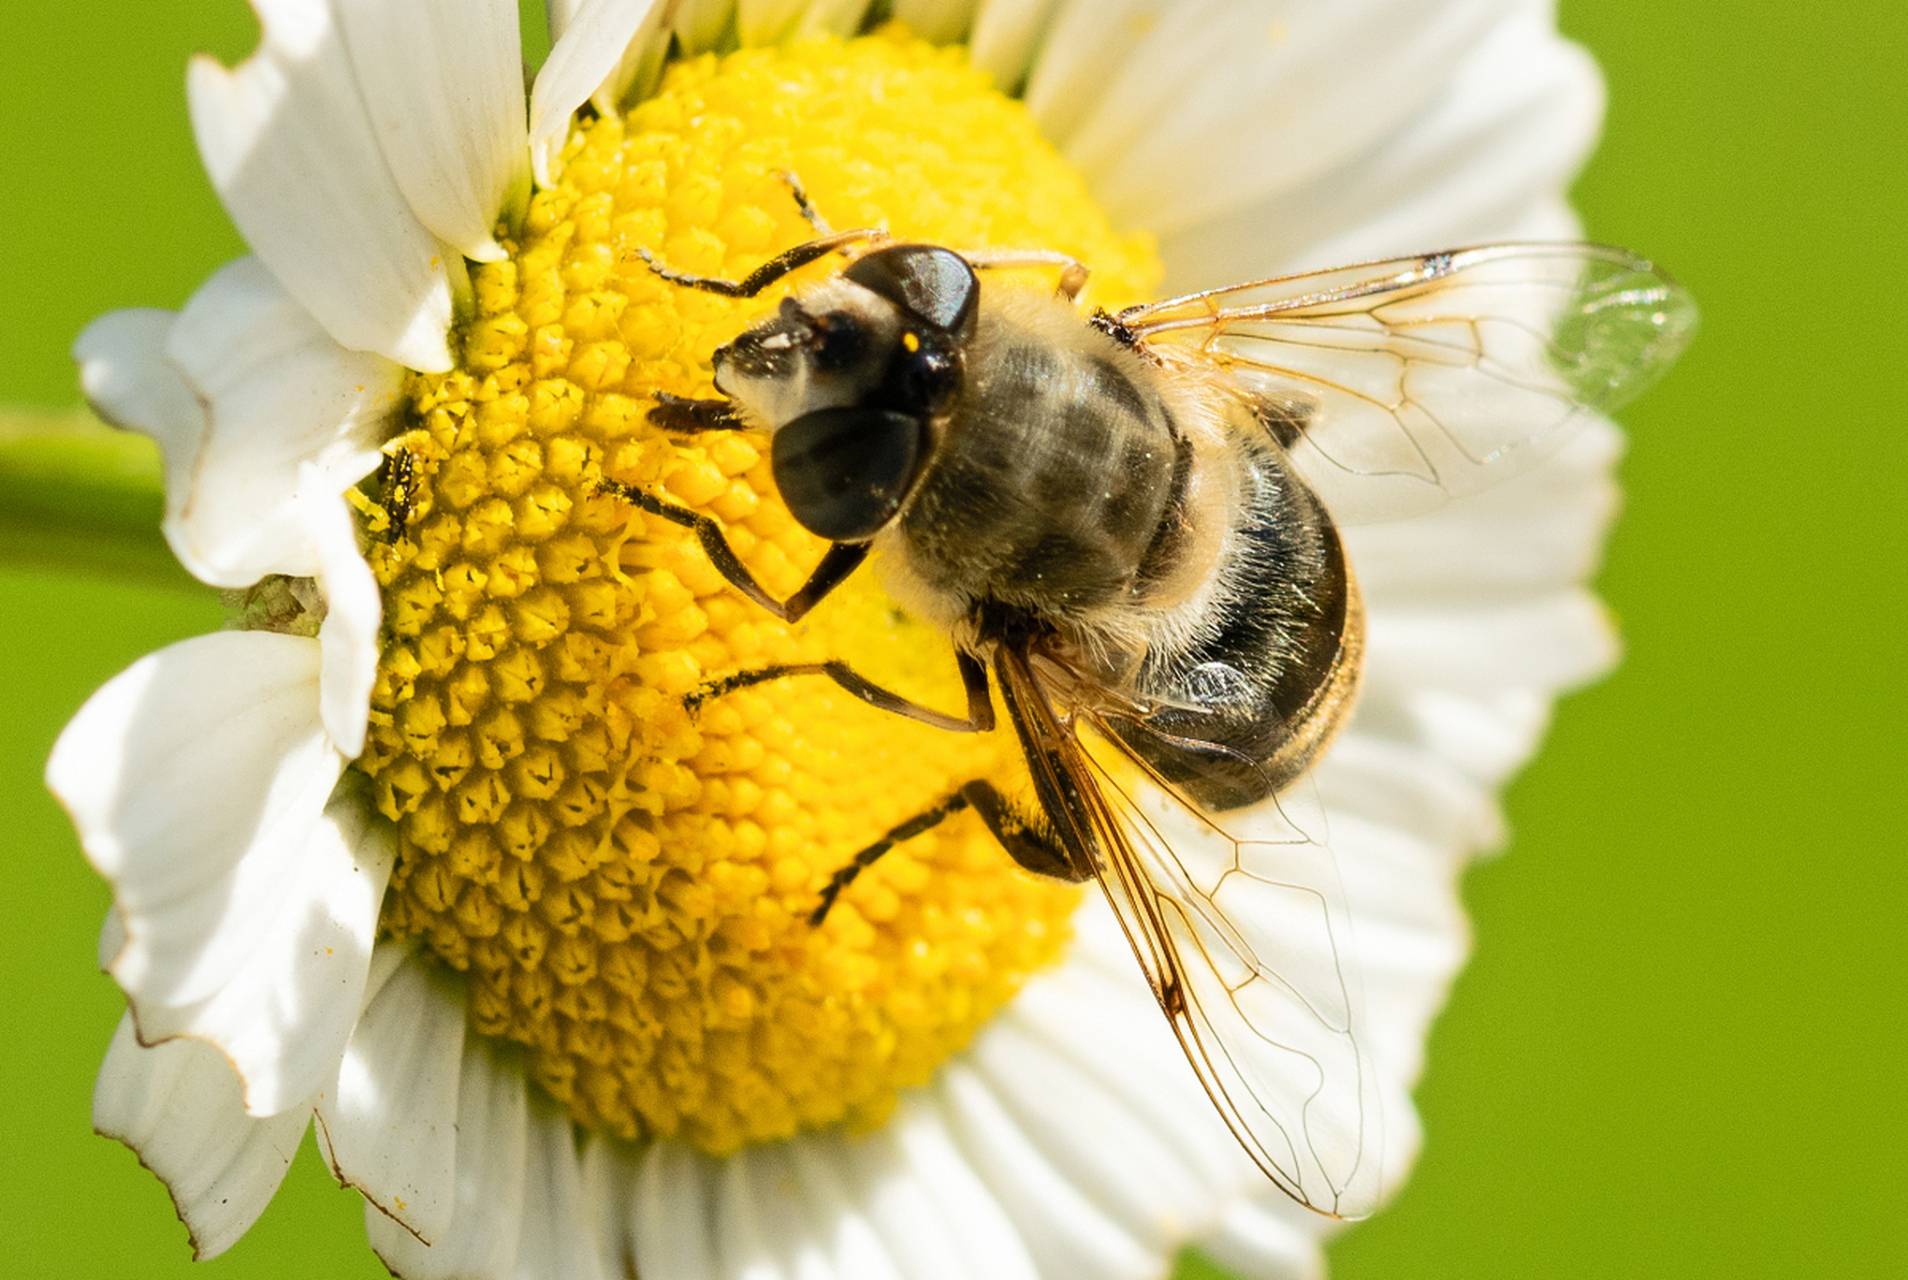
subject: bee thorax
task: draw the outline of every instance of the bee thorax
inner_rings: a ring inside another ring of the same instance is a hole
[[[992,599],[1065,623],[1132,602],[1163,524],[1172,514],[1185,469],[1174,415],[1155,387],[1132,367],[1139,362],[1105,336],[1084,326],[1070,307],[1039,299],[1016,299],[984,314],[968,350],[963,393],[938,425],[935,456],[908,508],[884,544],[898,591],[944,623]]]

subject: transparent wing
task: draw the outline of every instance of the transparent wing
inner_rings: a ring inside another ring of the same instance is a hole
[[[1545,456],[1590,415],[1609,413],[1651,385],[1684,349],[1696,329],[1697,311],[1691,296],[1647,261],[1616,248],[1589,244],[1507,244],[1402,258],[1218,289],[1132,308],[1115,317],[1143,346],[1174,367],[1221,368],[1284,434],[1298,432],[1289,448],[1295,464],[1340,521],[1355,522],[1415,515],[1453,496],[1488,486]]]
[[[1378,1207],[1383,1137],[1376,1070],[1364,1029],[1345,898],[1309,784],[1216,820],[1149,775],[1089,719],[1063,723],[1030,666],[1010,659],[998,665],[1004,700],[1023,742],[1036,791],[1076,861],[1095,870],[1158,1000],[1209,1096],[1248,1154],[1283,1191],[1315,1210],[1340,1217],[1362,1217]]]

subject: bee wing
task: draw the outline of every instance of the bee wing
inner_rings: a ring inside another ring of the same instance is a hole
[[[1278,434],[1290,438],[1291,459],[1340,521],[1352,523],[1417,514],[1450,497],[1485,487],[1544,457],[1589,416],[1611,412],[1656,381],[1692,338],[1698,315],[1691,296],[1644,259],[1600,244],[1536,243],[1462,249],[1231,286],[1128,309],[1115,318],[1140,344],[1172,367],[1222,367]]]
[[[1105,733],[1088,726],[1085,738],[1061,721],[1031,664],[1011,653],[998,663],[1003,699],[1026,751],[1036,792],[1077,865],[1095,871],[1160,1004],[1210,1099],[1254,1162],[1287,1194],[1321,1213],[1350,1218],[1365,1216],[1378,1206],[1383,1136],[1377,1074],[1364,1027],[1345,896],[1323,834],[1323,811],[1302,812],[1309,784],[1217,820],[1147,773]]]

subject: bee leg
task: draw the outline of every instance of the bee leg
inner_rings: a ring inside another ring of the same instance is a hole
[[[1025,812],[1004,797],[993,784],[984,780],[976,780],[965,785],[960,792],[979,815],[990,832],[1020,867],[1034,874],[1075,884],[1085,879],[1089,873],[1076,867],[1060,837],[1043,815]]]
[[[970,781],[942,802],[893,828],[862,850],[833,874],[821,893],[819,903],[808,919],[811,926],[820,926],[837,899],[858,877],[897,844],[927,832],[951,816],[972,808],[1007,852],[1022,868],[1043,876],[1076,883],[1085,877],[1075,871],[1062,845],[1048,825],[1020,812],[987,780]]]
[[[638,488],[605,478],[598,481],[597,492],[613,495],[646,512],[691,530],[715,569],[742,594],[783,621],[796,622],[845,580],[869,553],[868,543],[833,543],[801,588],[785,601],[778,601],[761,586],[731,549],[720,526],[710,517],[664,502]]]
[[[1056,251],[1040,250],[977,250],[960,252],[960,256],[977,270],[1051,266],[1060,269],[1055,292],[1069,302],[1076,300],[1090,278],[1090,268],[1076,259]]]
[[[656,395],[657,404],[647,414],[649,421],[661,429],[676,434],[697,434],[710,431],[741,429],[743,425],[731,402],[722,398],[700,399],[680,397],[659,391]]]
[[[647,248],[637,248],[636,253],[655,274],[675,284],[733,298],[752,298],[790,273],[823,257],[848,244],[886,238],[887,233],[879,228],[861,228],[828,234],[794,247],[764,263],[739,281],[692,275],[667,266]]]
[[[685,697],[684,705],[693,712],[706,701],[754,685],[791,676],[820,675],[828,677],[852,695],[873,706],[951,732],[989,732],[995,723],[985,666],[962,650],[956,652],[968,702],[967,714],[963,719],[929,708],[874,684],[842,662],[776,665],[738,673],[707,683]]]

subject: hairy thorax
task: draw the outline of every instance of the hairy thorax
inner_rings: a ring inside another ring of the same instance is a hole
[[[1053,624],[1064,637],[1110,662],[1142,655],[1167,612],[1197,596],[1220,549],[1230,503],[1226,483],[1204,459],[1221,434],[1209,414],[1152,366],[1085,322],[1069,303],[1033,294],[1008,296],[985,308],[970,350],[961,399],[941,425],[936,459],[905,514],[877,543],[885,583],[913,612],[961,637],[983,606],[1006,606]]]

